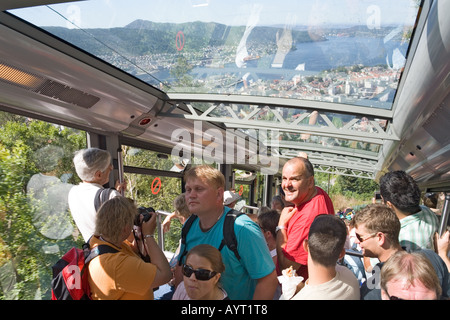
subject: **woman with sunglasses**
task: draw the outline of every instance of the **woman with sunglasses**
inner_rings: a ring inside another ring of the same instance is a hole
[[[188,252],[185,263],[182,268],[183,276],[183,282],[180,283],[177,288],[172,299],[177,300],[229,300],[228,296],[226,292],[220,285],[219,280],[225,269],[220,251],[211,245],[206,244],[202,244],[194,247]]]

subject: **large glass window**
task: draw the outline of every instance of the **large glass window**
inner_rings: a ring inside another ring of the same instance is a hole
[[[149,208],[150,207],[157,211],[162,211],[166,213],[170,213],[174,212],[174,201],[176,197],[182,193],[181,181],[181,176],[171,176],[171,174],[176,174],[182,172],[172,160],[170,155],[124,145],[122,147],[123,163],[125,167],[124,177],[127,183],[127,191],[125,195],[135,200],[138,206]],[[164,250],[171,252],[175,252],[179,243],[181,228],[182,225],[179,219],[173,218],[170,223],[170,230],[165,234],[161,234],[161,229],[157,230],[164,241]],[[160,223],[160,227],[168,215],[160,214]]]
[[[69,189],[80,181],[72,165],[73,151],[86,147],[86,134],[81,131],[41,121],[0,112],[0,299],[50,299],[51,266],[72,247],[81,245],[82,239],[71,217],[67,199]]]
[[[315,1],[307,0],[298,1],[284,0],[277,1],[259,0],[252,1],[190,0],[183,1],[111,0],[94,0],[12,10],[12,13],[71,43],[168,93],[186,93],[231,94],[301,99],[391,109],[401,75],[406,63],[412,36],[419,12],[419,0],[340,1],[328,0]]]

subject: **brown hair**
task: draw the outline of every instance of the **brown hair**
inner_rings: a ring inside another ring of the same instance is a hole
[[[193,254],[197,255],[206,259],[211,263],[213,271],[217,272],[218,273],[223,273],[225,270],[225,266],[222,260],[222,256],[219,250],[216,248],[210,245],[206,244],[201,244],[194,247],[190,250],[189,251],[186,257],[186,261],[187,261],[190,255]]]
[[[340,255],[343,250],[347,235],[347,229],[345,223],[335,215],[322,214],[317,216],[316,216],[311,225],[308,235],[308,249],[312,259],[316,262],[323,266],[330,267],[336,265]]]
[[[364,224],[368,232],[373,233],[382,232],[390,240],[392,244],[399,244],[400,222],[398,218],[393,210],[387,206],[383,204],[372,204],[365,207],[356,213],[353,219],[354,220],[354,224],[357,229],[359,225]]]

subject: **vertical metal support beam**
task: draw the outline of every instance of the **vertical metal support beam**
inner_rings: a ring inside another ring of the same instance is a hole
[[[219,166],[219,170],[221,171],[225,178],[225,191],[228,190],[230,190],[233,186],[234,188],[234,181],[233,176],[234,178],[232,166],[228,164],[220,164]]]
[[[264,178],[265,179],[264,184],[263,202],[263,206],[267,206],[270,207],[270,203],[272,198],[273,193],[274,179],[273,175],[265,175]]]
[[[157,210],[157,221],[158,239],[158,244],[162,251],[166,250],[165,249],[164,235],[162,223],[162,214],[160,214]]]
[[[231,183],[231,189],[235,190],[235,172],[236,171],[232,170]]]
[[[122,183],[124,182],[124,170],[123,166],[122,149],[120,148],[117,149],[117,154],[118,172],[119,182]],[[124,191],[122,188],[121,193],[123,197],[124,195]]]
[[[120,146],[118,135],[114,134],[110,135],[104,136],[105,140],[105,144],[104,149],[106,149],[111,155],[113,165],[114,169],[112,172],[112,175],[110,175],[109,184],[110,188],[115,186],[115,182],[119,180],[119,171],[121,169],[123,173],[123,167],[119,169],[118,150],[121,149],[121,144]]]

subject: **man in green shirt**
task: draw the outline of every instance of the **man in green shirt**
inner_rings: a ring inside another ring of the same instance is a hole
[[[422,249],[434,249],[433,244],[433,239],[434,233],[438,231],[439,227],[439,222],[437,216],[429,208],[419,205],[421,197],[420,190],[414,179],[403,171],[395,171],[385,174],[380,180],[380,193],[384,203],[390,207],[395,212],[401,223],[401,228],[399,238],[401,246],[406,248],[407,251],[416,251]]]

